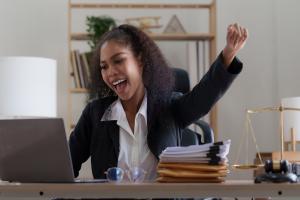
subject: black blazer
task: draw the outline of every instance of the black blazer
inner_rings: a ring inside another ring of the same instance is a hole
[[[147,124],[148,130],[147,141],[150,151],[154,154],[157,159],[162,151],[167,147],[180,145],[182,130],[196,120],[208,113],[211,108],[221,97],[230,85],[242,68],[242,64],[236,57],[226,71],[222,61],[221,54],[212,65],[210,69],[198,84],[194,87],[192,91],[184,95],[177,93],[173,93],[169,98],[164,111],[157,115],[153,111],[155,105],[150,97],[147,98]],[[105,178],[104,172],[111,167],[117,166],[119,151],[119,128],[115,121],[100,121],[107,107],[115,101],[118,97],[107,97],[107,98],[96,100],[88,104],[85,108],[74,130],[70,136],[69,143],[75,176],[77,177],[82,164],[91,156],[92,171],[94,178]]]

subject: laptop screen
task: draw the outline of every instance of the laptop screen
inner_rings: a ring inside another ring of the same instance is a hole
[[[0,179],[7,181],[28,182],[73,182],[74,178],[71,159],[64,127],[63,120],[60,118],[41,118],[37,119],[0,119]]]

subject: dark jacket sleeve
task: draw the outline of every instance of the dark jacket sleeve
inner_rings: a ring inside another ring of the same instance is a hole
[[[92,126],[91,124],[92,120],[90,118],[90,111],[91,107],[90,102],[85,108],[74,130],[71,134],[69,140],[69,144],[72,160],[74,173],[75,177],[77,177],[81,168],[81,164],[83,163],[89,158],[90,154],[90,146],[91,130],[90,130]]]
[[[229,87],[237,75],[241,71],[242,67],[242,63],[235,57],[230,66],[226,70],[224,65],[222,61],[222,57],[221,53],[212,65],[207,73],[203,77],[199,83],[188,93],[184,95],[178,96],[172,100],[171,108],[175,119],[179,126],[183,128],[189,125],[203,116],[208,113],[214,104],[219,100]]]

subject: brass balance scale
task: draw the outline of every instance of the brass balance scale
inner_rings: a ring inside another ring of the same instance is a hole
[[[255,178],[255,182],[259,183],[260,182],[297,182],[297,177],[295,174],[288,172],[289,164],[287,160],[283,160],[284,156],[284,125],[283,127],[284,122],[283,111],[300,111],[300,108],[283,107],[282,105],[278,107],[268,107],[264,108],[250,109],[246,110],[246,115],[245,126],[246,130],[243,136],[242,141],[246,141],[246,162],[243,164],[238,163],[243,142],[239,144],[237,156],[233,165],[232,166],[233,169],[238,169],[245,170],[256,169],[264,167],[266,172],[266,173]],[[280,143],[281,148],[280,155],[280,160],[267,160],[264,164],[263,162],[261,154],[258,146],[250,116],[252,114],[262,113],[264,112],[280,112]],[[249,135],[251,135],[253,142],[255,146],[259,161],[258,165],[250,163],[248,157]]]

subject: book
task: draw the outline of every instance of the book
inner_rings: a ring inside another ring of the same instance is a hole
[[[90,67],[87,56],[87,53],[83,53],[81,54],[81,58],[83,69],[84,75],[85,85],[86,89],[89,85],[89,83],[91,78],[91,74]]]
[[[80,88],[85,88],[84,76],[83,71],[82,63],[81,62],[79,50],[75,50],[76,65],[78,70],[79,80],[80,85],[79,83]]]
[[[80,85],[79,76],[77,64],[76,58],[75,51],[71,51],[71,66],[73,74],[70,74],[74,76],[74,82],[75,88],[79,88],[81,87]]]

